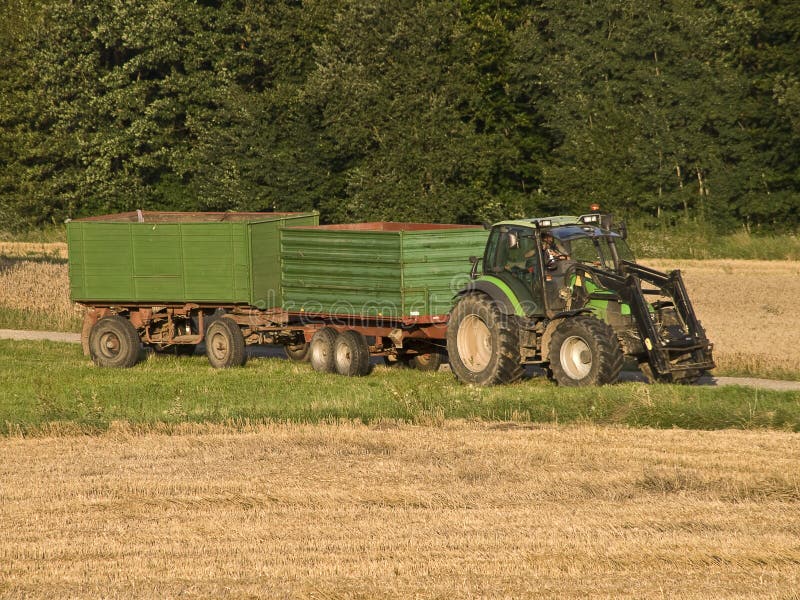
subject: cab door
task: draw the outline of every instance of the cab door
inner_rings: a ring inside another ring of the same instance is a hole
[[[484,276],[489,279],[494,278],[499,280],[509,288],[521,305],[526,316],[540,316],[545,314],[543,294],[543,264],[537,232],[531,228],[503,225],[494,228],[488,241],[484,257]]]

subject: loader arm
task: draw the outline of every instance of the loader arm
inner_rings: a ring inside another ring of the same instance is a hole
[[[710,351],[712,347],[698,321],[679,271],[666,274],[631,262],[621,261],[622,274],[585,265],[585,269],[597,283],[607,290],[612,291],[624,302],[630,306],[631,313],[647,354],[647,359],[654,377],[661,381],[679,380],[690,374],[696,374],[715,367]],[[669,297],[688,330],[686,336],[679,340],[667,340],[662,337],[652,316],[651,305],[644,296],[649,290],[642,290],[642,281],[657,287],[660,294]]]

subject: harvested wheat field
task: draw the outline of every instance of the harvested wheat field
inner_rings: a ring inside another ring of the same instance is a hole
[[[643,260],[645,264],[661,270],[681,269],[698,315],[715,345],[715,358],[719,367],[734,371],[780,376],[782,372],[797,373],[800,363],[800,349],[796,311],[796,299],[800,297],[800,261],[696,260],[669,261]]]
[[[450,423],[441,428],[349,425],[268,426],[235,432],[199,425],[172,435],[136,434],[121,427],[99,437],[6,438],[0,441],[0,530],[0,595],[37,598],[152,597],[450,598],[483,597],[798,597],[800,583],[800,436],[776,432],[687,432],[584,427],[528,427]]]
[[[65,262],[67,255],[67,245],[62,243],[36,243],[0,242],[0,312],[9,313],[2,316],[3,326],[10,327],[48,329],[61,331],[78,330],[83,310],[69,300],[69,283],[67,266]]]

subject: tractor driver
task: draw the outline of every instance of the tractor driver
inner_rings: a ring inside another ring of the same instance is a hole
[[[561,251],[558,247],[552,234],[548,232],[542,233],[542,251],[544,255],[544,259],[545,265],[549,268],[554,268],[557,260],[565,260],[569,258],[568,254]]]

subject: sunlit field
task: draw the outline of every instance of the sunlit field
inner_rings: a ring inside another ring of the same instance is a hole
[[[800,297],[800,261],[688,260],[644,260],[645,264],[663,270],[679,268],[682,272],[698,315],[715,345],[715,357],[718,367],[716,372],[780,378],[800,379],[800,346],[797,342],[798,329],[796,300]]]
[[[275,425],[230,432],[215,426],[187,426],[171,434],[138,434],[121,424],[103,436],[0,439],[0,528],[0,596],[33,598],[100,597],[437,598],[629,597],[725,598],[730,597],[795,598],[800,585],[800,519],[800,439],[795,434],[751,431],[698,432],[451,422],[439,427],[341,425]]]

